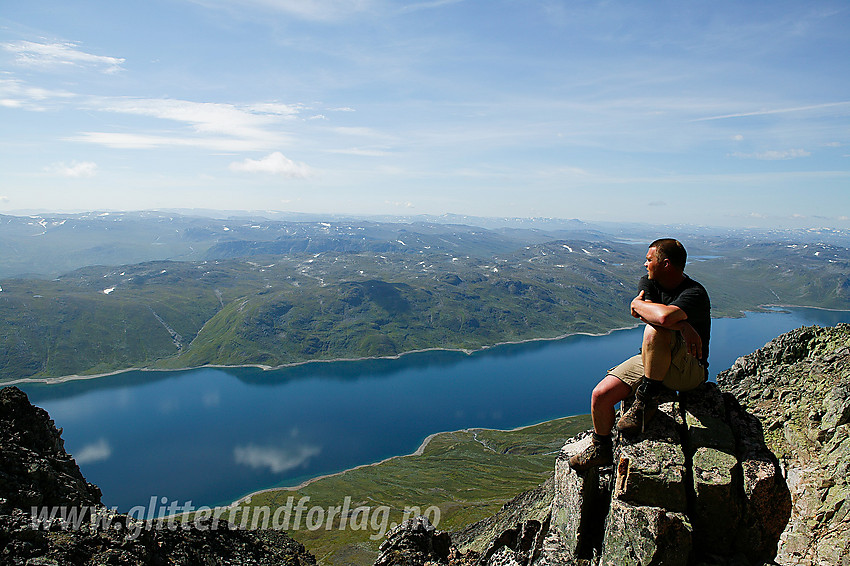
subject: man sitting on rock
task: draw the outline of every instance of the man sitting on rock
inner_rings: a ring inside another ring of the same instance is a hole
[[[642,432],[657,410],[657,398],[666,389],[685,391],[697,387],[707,380],[708,348],[710,333],[710,303],[706,288],[683,273],[688,255],[682,244],[674,239],[659,239],[652,243],[647,252],[645,266],[648,272],[639,281],[639,293],[630,304],[631,314],[645,323],[641,352],[612,369],[592,391],[591,410],[594,431],[591,444],[569,460],[570,467],[578,471],[611,464],[613,460],[612,428],[615,416],[615,405],[633,394],[637,397],[616,425],[619,432],[626,436],[633,436]]]

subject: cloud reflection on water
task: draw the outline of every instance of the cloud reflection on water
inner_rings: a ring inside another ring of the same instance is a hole
[[[291,448],[284,448],[264,446],[257,446],[252,443],[247,445],[234,447],[234,458],[237,464],[243,464],[255,469],[267,468],[274,473],[278,473],[293,469],[306,464],[309,459],[321,453],[321,447],[316,446],[304,445]]]

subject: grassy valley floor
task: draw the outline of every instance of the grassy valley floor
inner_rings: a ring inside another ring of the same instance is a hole
[[[403,520],[406,510],[423,513],[442,530],[455,530],[494,514],[504,503],[518,494],[542,483],[552,472],[557,454],[566,439],[591,427],[590,415],[562,418],[510,431],[471,429],[435,434],[416,454],[393,458],[374,465],[364,466],[313,481],[296,488],[271,490],[257,493],[235,504],[239,509],[233,516],[237,522],[252,527],[282,528],[310,550],[323,565],[371,565],[386,532]]]

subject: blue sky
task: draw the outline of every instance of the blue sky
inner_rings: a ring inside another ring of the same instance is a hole
[[[128,210],[189,207],[361,214],[467,214],[483,216],[539,216],[596,220],[743,226],[850,227],[850,5],[845,1],[575,2],[542,0],[149,0],[145,2],[6,0],[0,9],[0,213],[27,210]]]

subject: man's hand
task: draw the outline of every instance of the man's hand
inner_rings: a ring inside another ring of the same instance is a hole
[[[641,290],[637,296],[632,300],[630,307],[631,314],[633,317],[641,319],[641,315],[637,311],[635,308],[636,301],[647,302],[652,302],[645,298],[645,291]]]

